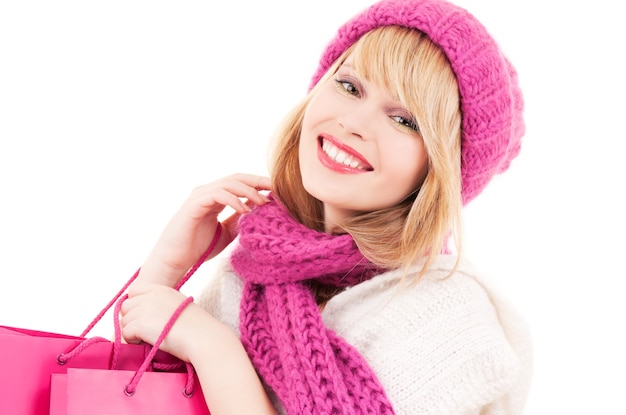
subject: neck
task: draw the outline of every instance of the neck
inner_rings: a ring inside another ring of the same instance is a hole
[[[349,211],[344,209],[337,208],[324,203],[324,231],[329,234],[336,234],[343,233],[341,226],[354,212]]]

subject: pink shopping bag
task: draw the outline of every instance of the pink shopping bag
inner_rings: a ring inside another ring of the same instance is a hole
[[[51,395],[56,396],[55,407],[62,405],[59,393],[66,383],[71,386],[67,391],[71,393],[72,402],[77,399],[81,391],[74,391],[75,376],[84,377],[83,371],[67,380],[61,376],[76,368],[89,369],[99,369],[112,372],[119,370],[141,371],[144,376],[154,368],[174,373],[171,377],[167,376],[163,378],[172,379],[193,371],[189,365],[170,355],[148,345],[127,344],[122,343],[118,317],[122,302],[128,296],[122,295],[139,274],[139,269],[79,336],[75,336],[16,327],[0,326],[0,415],[49,415],[51,408]],[[114,341],[98,337],[86,337],[90,331],[113,305],[115,305],[113,316],[115,336]],[[208,249],[175,288],[179,289],[195,272],[213,250],[220,236],[222,227],[218,226],[216,233]],[[164,376],[161,371],[158,375],[149,374],[147,383],[151,385],[153,376]],[[103,376],[114,378],[119,374],[111,373]],[[83,414],[94,413],[91,409]],[[196,390],[201,389],[198,383]],[[52,391],[54,385],[56,392]]]
[[[148,345],[118,344],[119,350],[114,350],[114,342],[101,338],[86,338],[26,329],[0,326],[0,415],[45,415],[49,414],[50,376],[54,373],[66,373],[69,368],[83,368],[108,369],[114,366],[120,369],[137,370],[142,364],[150,349]],[[176,367],[178,360],[163,352],[159,352],[153,360]],[[182,365],[178,365],[178,372],[185,369]],[[58,360],[64,354],[70,358]],[[76,350],[80,346],[85,348]]]
[[[158,348],[182,310],[193,300],[190,296],[177,309],[137,371],[70,368],[66,373],[52,375],[50,399],[50,415],[104,415],[108,414],[123,415],[168,415],[172,414],[183,415],[210,415],[196,375],[192,366],[186,362],[186,373],[152,372],[147,371],[156,355]]]

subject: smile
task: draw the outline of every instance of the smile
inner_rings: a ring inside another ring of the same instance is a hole
[[[327,136],[321,136],[319,138],[321,145],[321,151],[325,157],[321,157],[322,162],[329,168],[346,172],[351,171],[358,171],[362,172],[374,170],[365,160],[362,156],[358,154],[355,150],[338,142]]]

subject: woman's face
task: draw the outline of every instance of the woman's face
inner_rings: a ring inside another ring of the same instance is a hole
[[[378,85],[361,78],[351,66],[351,60],[350,56],[337,72],[322,85],[310,102],[304,115],[299,146],[299,160],[304,188],[313,196],[323,202],[327,230],[357,212],[378,210],[396,205],[419,187],[425,178],[428,167],[428,158],[413,115],[403,107],[399,100]]]

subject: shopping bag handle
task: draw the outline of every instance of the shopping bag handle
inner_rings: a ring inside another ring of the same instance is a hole
[[[114,335],[113,350],[110,368],[116,369],[120,353],[121,345],[121,329],[119,319],[119,313],[121,309],[121,304],[128,298],[128,294],[125,294],[128,288],[137,277],[141,269],[140,267],[109,302],[98,314],[81,334],[80,337],[85,338],[93,328],[111,308],[115,303],[114,312]],[[208,256],[212,253],[221,235],[222,229],[222,224],[218,222],[215,234],[208,248],[195,264],[188,270],[182,279],[178,282],[174,288],[179,290],[206,260]],[[75,347],[64,353],[59,354],[57,358],[57,362],[62,365],[75,356],[93,344],[101,342],[109,342],[109,340],[102,337],[91,337],[84,340]],[[162,367],[163,370],[168,370],[168,367]]]
[[[148,371],[152,364],[152,362],[160,346],[183,310],[193,301],[193,297],[189,296],[179,305],[172,315],[147,355],[142,364],[133,376],[131,380],[124,388],[124,393],[128,396],[132,396],[135,392],[141,378],[146,371]],[[183,390],[183,394],[187,397],[192,397],[194,390],[194,370],[192,366],[189,362],[185,362],[187,373],[187,382]]]
[[[128,294],[122,294],[125,290],[117,294],[120,297],[115,306],[114,313],[114,341],[112,358],[111,363],[111,368],[116,369],[120,353],[121,343],[122,343],[120,322],[118,317],[121,310],[122,303],[128,298]],[[193,266],[189,269],[185,275],[177,284],[174,288],[178,290],[181,288],[204,262],[214,249],[220,237],[222,228],[219,222],[218,223],[215,234],[209,246],[205,252]],[[139,273],[139,269],[131,278],[130,282],[134,281]],[[130,284],[128,283],[124,286],[128,287]],[[106,308],[104,311],[106,314]]]
[[[215,234],[211,243],[205,252],[196,263],[193,267],[189,269],[185,275],[174,288],[180,289],[187,281],[205,261],[207,257],[211,254],[220,238],[222,227],[220,222],[218,222]],[[141,269],[140,267],[125,284],[114,297],[102,310],[94,319],[85,330],[81,333],[80,337],[85,337],[101,319],[126,291],[128,288],[137,277]]]

